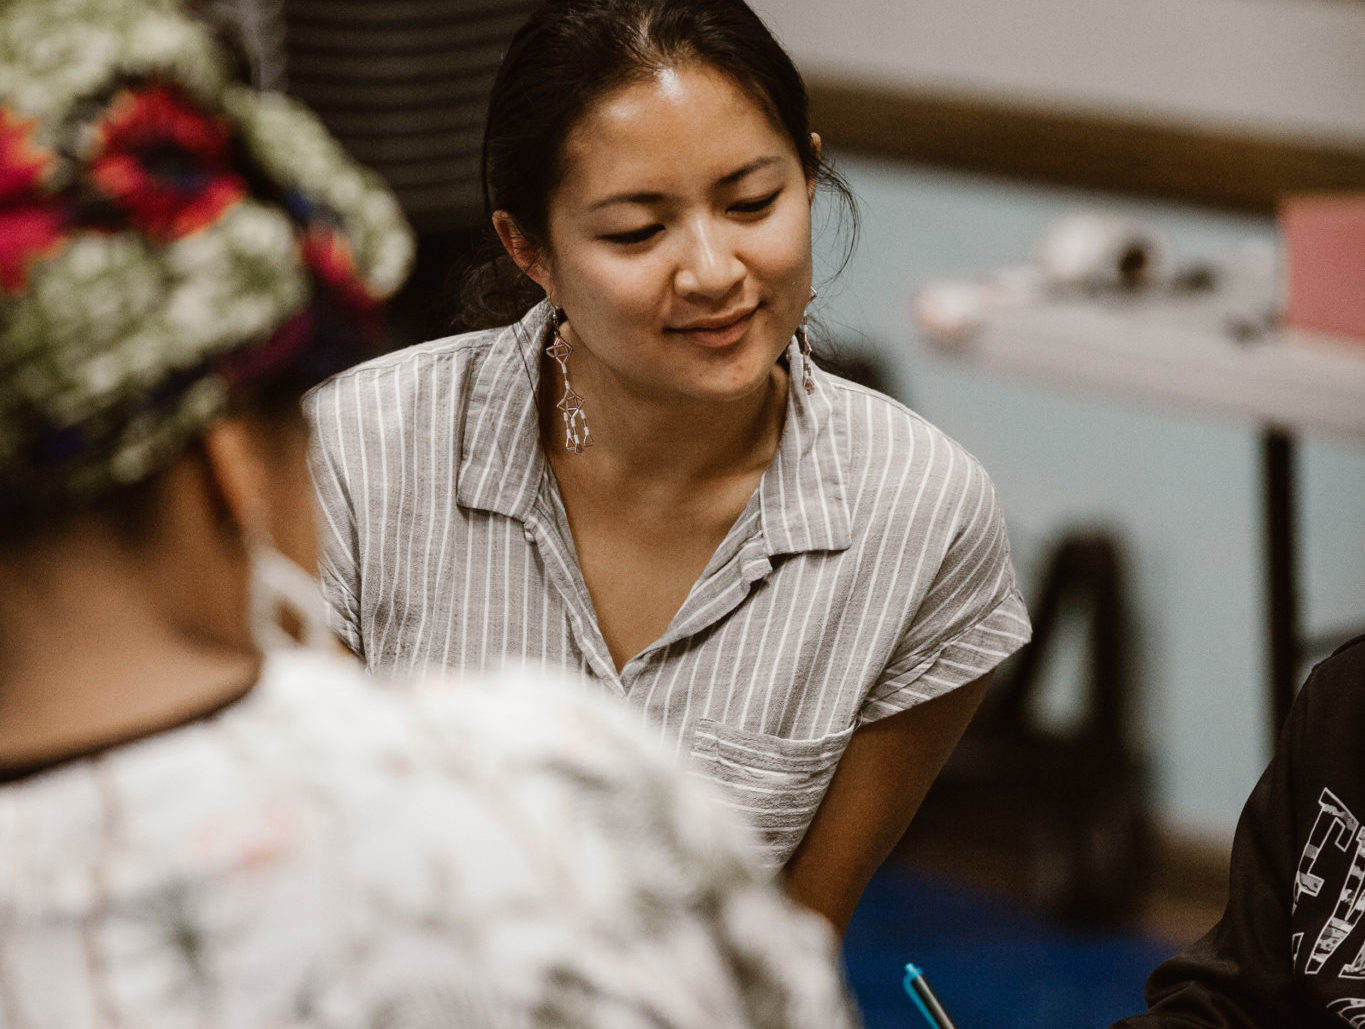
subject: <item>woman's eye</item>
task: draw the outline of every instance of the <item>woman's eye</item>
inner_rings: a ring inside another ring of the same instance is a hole
[[[661,230],[662,226],[656,224],[626,232],[606,234],[601,237],[609,242],[625,245],[635,244],[645,242]]]
[[[754,200],[737,202],[731,205],[731,210],[736,213],[745,214],[758,213],[770,208],[782,190],[778,190]]]

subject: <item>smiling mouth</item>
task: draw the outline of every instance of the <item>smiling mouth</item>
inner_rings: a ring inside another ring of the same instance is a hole
[[[683,326],[669,328],[669,332],[684,337],[698,346],[721,348],[732,345],[740,340],[746,332],[758,308],[756,304],[755,306],[741,313],[713,318]]]

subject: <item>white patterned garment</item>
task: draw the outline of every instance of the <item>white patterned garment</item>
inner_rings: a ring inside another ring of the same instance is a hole
[[[353,662],[304,654],[270,657],[260,682],[245,698],[210,717],[0,786],[0,1027],[7,1029],[134,1029],[435,1029],[439,1027],[845,1027],[853,1023],[838,975],[833,935],[818,917],[798,910],[746,863],[729,817],[645,741],[619,711],[582,689],[527,672],[417,694],[374,689]]]
[[[617,670],[598,627],[557,488],[540,446],[534,382],[550,326],[549,305],[540,305],[516,326],[453,337],[401,350],[341,374],[313,393],[309,406],[317,443],[314,472],[324,520],[323,584],[337,614],[336,628],[372,670],[407,670],[429,665],[474,671],[511,655],[568,665],[637,707],[762,833],[763,858],[772,868],[784,864],[805,833],[854,730],[981,677],[1029,638],[1029,623],[1016,586],[1005,527],[993,485],[977,461],[946,435],[892,399],[814,368],[814,394],[801,389],[799,348],[787,349],[792,385],[778,451],[751,498],[662,636]]]

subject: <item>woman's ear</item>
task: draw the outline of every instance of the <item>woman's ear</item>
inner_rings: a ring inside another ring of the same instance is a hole
[[[259,444],[246,422],[240,418],[226,417],[220,419],[208,428],[200,439],[211,483],[222,505],[225,515],[243,539],[269,530],[269,511],[265,497],[267,468],[259,452]]]
[[[202,437],[201,448],[210,485],[223,517],[241,539],[258,544],[267,544],[312,574],[317,569],[319,540],[315,521],[314,490],[308,464],[309,429],[301,413],[297,416],[227,416],[214,423]]]
[[[496,210],[491,217],[500,242],[521,271],[550,295],[551,291],[551,278],[542,259],[542,251],[522,231],[510,213],[504,210]]]

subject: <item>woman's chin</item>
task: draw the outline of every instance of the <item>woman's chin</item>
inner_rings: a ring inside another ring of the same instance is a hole
[[[733,369],[731,374],[722,375],[698,376],[690,385],[686,392],[695,400],[723,404],[740,403],[766,395],[778,372],[775,362],[771,364],[756,365],[745,369]]]

